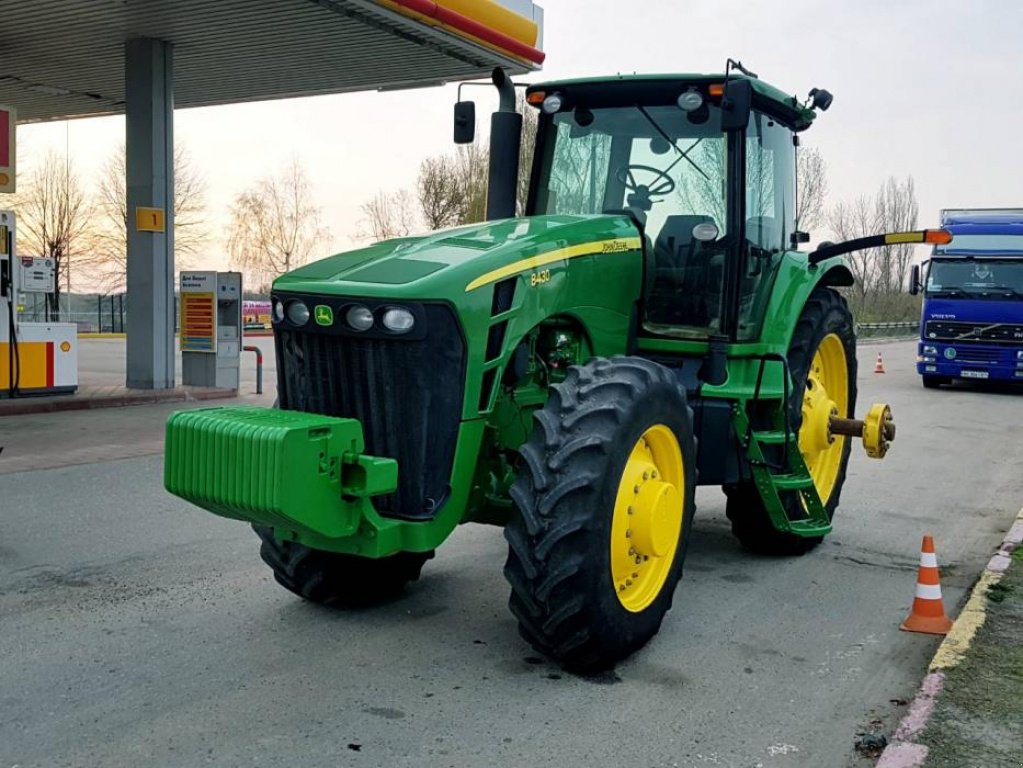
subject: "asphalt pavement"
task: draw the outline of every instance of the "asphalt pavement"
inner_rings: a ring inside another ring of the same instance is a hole
[[[802,558],[774,559],[745,554],[730,537],[720,491],[701,488],[686,573],[661,632],[646,649],[601,678],[577,679],[536,656],[516,634],[501,573],[506,547],[499,529],[465,525],[426,566],[422,581],[394,604],[348,613],[310,605],[278,587],[258,556],[256,538],[245,525],[212,516],[164,493],[159,442],[167,406],[9,418],[0,421],[0,481],[0,766],[537,766],[850,767],[870,764],[852,750],[857,732],[896,725],[922,676],[939,639],[897,631],[912,600],[921,535],[935,535],[946,603],[952,613],[1023,503],[1023,395],[977,389],[923,390],[913,368],[914,344],[903,342],[861,348],[860,412],[875,398],[892,403],[899,437],[884,463],[854,453],[834,532],[819,549]],[[20,455],[51,455],[47,470],[7,472],[2,467]],[[85,463],[60,459],[85,445],[95,452]],[[879,349],[889,373],[871,374]]]

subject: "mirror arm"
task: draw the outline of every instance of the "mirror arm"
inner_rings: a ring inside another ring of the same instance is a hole
[[[808,265],[813,266],[824,260],[845,254],[854,251],[877,247],[905,244],[947,244],[952,241],[952,234],[946,230],[938,229],[890,233],[863,237],[835,244],[823,244],[808,256]]]

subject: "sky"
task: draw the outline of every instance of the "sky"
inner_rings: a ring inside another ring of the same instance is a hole
[[[875,192],[888,176],[915,177],[922,226],[936,225],[941,207],[1023,207],[1023,149],[1018,138],[1023,120],[1023,47],[1019,44],[1023,7],[1017,0],[742,0],[537,0],[545,8],[545,69],[517,80],[531,81],[600,74],[722,71],[726,58],[739,59],[766,81],[803,98],[813,86],[832,91],[835,103],[803,137],[804,146],[817,146],[828,164],[829,205]],[[212,237],[206,262],[210,268],[227,269],[224,240],[230,202],[242,190],[296,158],[307,170],[330,237],[325,254],[359,244],[360,205],[378,192],[413,186],[421,159],[450,150],[455,86],[394,92],[370,92],[176,111],[175,134],[206,178]],[[66,145],[86,187],[124,138],[122,116],[18,127],[20,171],[50,148],[63,152]],[[497,105],[494,93],[474,88],[481,119]]]

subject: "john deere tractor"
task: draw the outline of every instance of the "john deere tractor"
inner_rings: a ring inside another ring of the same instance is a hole
[[[731,63],[724,74],[609,77],[530,85],[525,98],[539,121],[525,217],[515,215],[521,119],[511,84],[500,70],[494,76],[503,107],[492,117],[488,221],[422,236],[393,239],[313,263],[276,279],[272,291],[279,402],[276,408],[228,407],[176,412],[167,425],[165,485],[172,492],[218,515],[250,522],[261,540],[261,554],[281,585],[308,600],[337,606],[368,605],[396,596],[461,522],[504,525],[511,609],[527,642],[573,671],[597,671],[638,650],[657,632],[681,577],[693,520],[696,485],[723,486],[734,536],[751,551],[781,555],[805,554],[830,532],[855,437],[872,457],[882,458],[895,434],[889,408],[875,404],[862,421],[855,418],[857,367],[853,318],[837,288],[854,282],[842,254],[858,247],[946,238],[942,230],[886,235],[799,252],[807,237],[796,228],[796,154],[799,135],[832,100],[825,90],[799,101]],[[475,119],[465,103],[456,108],[456,135],[470,140]]]

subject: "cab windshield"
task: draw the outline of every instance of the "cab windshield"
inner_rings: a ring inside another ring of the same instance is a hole
[[[576,214],[629,213],[642,224],[646,240],[646,276],[644,328],[651,333],[687,337],[703,337],[720,327],[725,259],[739,250],[730,238],[727,205],[728,141],[721,129],[720,107],[706,101],[695,111],[685,112],[676,105],[627,105],[602,108],[581,106],[545,117],[530,209],[533,214]],[[792,131],[755,111],[746,134],[746,271],[741,292],[738,322],[738,339],[756,338],[774,268],[789,239],[794,211],[794,167]]]
[[[554,141],[549,141],[541,177],[549,182],[537,190],[536,214],[592,214],[620,212],[629,207],[644,221],[647,234],[655,240],[673,217],[684,215],[714,223],[722,234],[725,230],[724,163],[725,141],[720,129],[720,115],[717,106],[706,107],[698,123],[675,106],[580,109],[556,114],[553,119]]]

